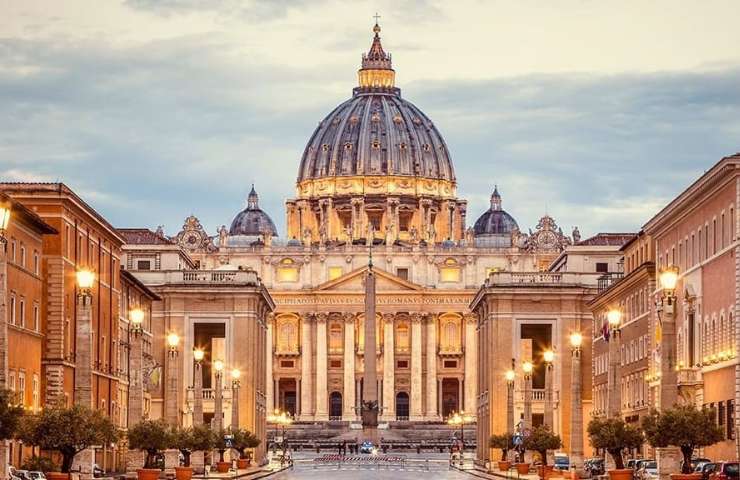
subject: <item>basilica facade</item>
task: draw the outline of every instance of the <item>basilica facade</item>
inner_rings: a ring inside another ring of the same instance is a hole
[[[381,46],[380,27],[376,24],[371,47],[363,59],[352,96],[329,113],[311,135],[298,164],[295,197],[286,201],[287,231],[280,235],[269,213],[262,210],[254,186],[248,196],[245,208],[216,232],[208,233],[195,216],[187,217],[180,231],[170,237],[160,230],[155,235],[182,256],[177,268],[213,272],[211,279],[230,281],[229,272],[255,271],[276,306],[267,321],[265,403],[267,409],[279,408],[294,414],[299,421],[357,421],[363,392],[364,274],[371,254],[377,278],[378,389],[381,421],[440,421],[454,411],[476,412],[478,400],[477,382],[478,320],[469,307],[478,288],[492,272],[530,272],[543,270],[574,240],[563,234],[551,217],[544,216],[535,230],[523,234],[514,218],[503,209],[502,195],[494,188],[487,211],[479,212],[473,226],[468,226],[467,202],[457,196],[457,182],[450,150],[432,120],[400,94],[390,56]],[[152,277],[148,269],[161,268],[162,249],[142,243],[125,248],[127,269],[142,278]],[[234,348],[233,342],[219,340],[229,332],[212,330],[206,348]],[[192,411],[186,391],[181,393],[181,411]],[[185,351],[184,365],[193,364]]]

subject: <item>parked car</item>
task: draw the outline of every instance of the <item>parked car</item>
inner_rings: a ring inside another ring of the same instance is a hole
[[[660,477],[658,475],[657,462],[654,460],[643,460],[640,464],[639,468],[636,474],[637,477],[643,480],[655,480]]]
[[[629,459],[626,464],[624,468],[636,470],[637,468],[637,462],[638,462],[642,459]]]
[[[567,454],[563,453],[555,453],[554,456],[554,463],[553,461],[554,468],[562,470],[568,470],[570,465],[569,462],[569,458]]]
[[[101,467],[97,464],[94,464],[93,467],[93,477],[98,478],[96,477],[101,477],[105,475],[105,473]]]
[[[360,453],[365,453],[369,454],[373,452],[375,448],[372,442],[368,441],[365,441],[361,444],[360,449]]]
[[[710,475],[712,474],[718,463],[710,462],[703,462],[698,464],[694,470],[694,473],[700,473],[702,476],[702,480],[708,480]]]
[[[584,468],[588,474],[588,475],[592,477],[605,474],[604,465],[604,459],[599,457],[588,459],[588,460],[584,462]]]
[[[718,462],[713,471],[709,476],[709,480],[734,480],[740,478],[740,464],[737,462]]]
[[[44,473],[40,471],[29,471],[28,473],[29,477],[33,480],[46,480],[46,477]]]
[[[702,458],[696,457],[691,459],[691,471],[693,472],[699,464],[702,464],[707,462],[711,462],[711,460],[706,458]],[[682,471],[683,467],[683,459],[680,463],[680,468]]]

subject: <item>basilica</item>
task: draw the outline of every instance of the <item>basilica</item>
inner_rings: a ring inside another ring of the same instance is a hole
[[[469,307],[478,288],[492,272],[528,272],[545,270],[567,245],[580,241],[577,229],[571,238],[565,235],[550,216],[544,216],[534,230],[524,234],[515,219],[505,210],[502,196],[493,184],[489,210],[477,212],[475,222],[468,221],[467,202],[458,196],[452,153],[434,122],[404,97],[396,85],[391,56],[381,45],[380,28],[376,23],[370,50],[362,56],[357,83],[350,98],[331,110],[311,135],[298,163],[295,197],[286,200],[287,232],[278,232],[269,212],[262,211],[254,185],[243,207],[229,224],[210,234],[194,215],[186,218],[181,230],[169,238],[161,229],[144,241],[129,233],[126,268],[144,280],[162,265],[163,247],[146,243],[165,244],[180,257],[178,268],[221,273],[226,280],[229,272],[256,271],[276,306],[268,321],[265,406],[290,412],[304,422],[357,421],[363,392],[363,279],[371,249],[377,278],[378,391],[381,421],[441,421],[454,411],[477,411],[477,319]],[[191,315],[185,331],[207,331],[215,337],[207,343],[209,348],[230,350],[235,346],[223,329],[203,326],[197,315]],[[183,412],[193,411],[185,402],[180,406]],[[228,359],[228,350],[218,353]]]

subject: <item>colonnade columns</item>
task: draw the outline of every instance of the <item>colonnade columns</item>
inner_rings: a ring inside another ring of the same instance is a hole
[[[410,420],[422,420],[422,333],[421,329],[422,313],[411,313],[411,367]]]
[[[427,333],[427,345],[426,352],[427,358],[426,397],[426,414],[428,418],[439,418],[439,413],[437,409],[437,319],[436,315],[430,315],[426,317]]]
[[[319,313],[315,315],[316,323],[316,395],[315,420],[320,421],[324,421],[328,420],[327,369],[327,319],[328,315],[324,313]]]
[[[300,400],[300,414],[302,420],[310,420],[313,413],[311,393],[311,360],[312,354],[311,327],[310,316],[303,314],[301,321],[301,377]]]
[[[355,350],[354,346],[355,324],[355,314],[351,313],[345,313],[344,318],[344,345],[343,349],[344,353],[343,404],[343,420],[348,421],[354,421],[357,416],[355,409]]]
[[[477,371],[477,350],[478,344],[476,332],[478,315],[471,313],[464,316],[465,328],[465,342],[464,363],[465,367],[464,378],[464,410],[473,415],[477,409],[477,385],[475,376]]]
[[[395,377],[394,373],[395,367],[394,321],[394,314],[383,314],[384,329],[383,372],[383,392],[382,403],[384,408],[381,413],[382,418],[390,421],[395,419]]]
[[[276,392],[274,388],[275,384],[273,377],[273,350],[272,329],[274,317],[271,313],[267,317],[266,342],[265,340],[266,356],[265,373],[266,381],[265,388],[266,408],[268,412],[268,415],[272,413],[275,404],[274,399]]]

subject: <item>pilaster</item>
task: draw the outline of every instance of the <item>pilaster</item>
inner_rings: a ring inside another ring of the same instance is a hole
[[[395,420],[395,356],[394,333],[394,324],[395,314],[383,314],[384,329],[383,372],[383,404],[384,408],[382,412],[383,419],[390,420]]]
[[[317,421],[328,420],[327,377],[327,338],[326,334],[327,322],[327,314],[323,313],[319,313],[315,315],[316,323],[316,397],[315,418]]]
[[[411,314],[411,372],[410,413],[410,420],[414,421],[418,421],[422,419],[422,334],[421,328],[422,314],[415,312]]]
[[[428,419],[439,419],[439,414],[437,407],[437,363],[438,359],[437,352],[437,315],[428,315],[426,318],[427,342],[426,351],[427,369],[426,382],[426,415]]]
[[[304,314],[301,318],[301,379],[300,410],[301,420],[310,420],[313,416],[313,405],[310,384],[311,386],[312,351],[311,326],[311,316]]]
[[[345,421],[354,421],[357,417],[357,412],[355,412],[355,406],[356,402],[355,395],[355,344],[354,340],[355,334],[355,322],[356,316],[352,313],[344,313],[344,360],[343,365],[344,369],[343,376],[343,416]]]
[[[476,332],[478,317],[475,313],[469,313],[464,316],[465,330],[465,342],[464,363],[465,367],[464,378],[465,385],[464,410],[473,415],[476,411],[477,390],[476,377],[477,370],[476,366],[478,342]]]

